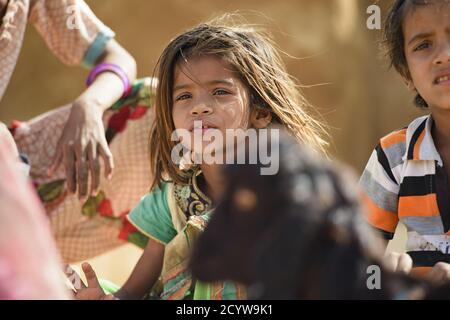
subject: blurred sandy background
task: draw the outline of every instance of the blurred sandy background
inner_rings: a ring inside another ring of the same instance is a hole
[[[166,0],[162,1],[130,0],[86,0],[98,17],[116,32],[116,39],[133,54],[137,61],[139,76],[151,76],[158,56],[170,39],[187,28],[225,12],[241,11],[250,23],[263,23],[270,30],[281,49],[291,55],[302,59],[284,58],[288,69],[303,85],[312,86],[303,90],[305,94],[327,121],[331,128],[332,141],[331,154],[353,167],[360,174],[378,138],[395,129],[405,126],[413,118],[423,113],[414,107],[411,102],[413,97],[403,85],[394,71],[388,71],[386,62],[380,55],[379,45],[380,31],[366,29],[367,7],[375,2],[366,0],[285,0],[281,1],[265,0],[195,0]],[[17,68],[4,98],[0,103],[0,120],[7,123],[13,119],[26,120],[54,107],[70,102],[82,91],[87,71],[81,68],[66,67],[50,54],[44,43],[33,28],[29,26]],[[120,284],[125,280],[139,256],[139,251],[131,246],[125,246],[92,261],[100,276]],[[403,250],[405,234],[400,234],[390,245],[390,249]],[[377,1],[384,12],[390,0]]]

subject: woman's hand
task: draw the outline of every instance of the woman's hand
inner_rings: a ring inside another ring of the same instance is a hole
[[[55,155],[49,171],[50,176],[62,162],[66,173],[68,189],[73,193],[77,192],[81,200],[88,196],[88,176],[91,175],[91,183],[90,194],[97,193],[100,182],[100,174],[101,168],[100,161],[100,157],[103,157],[105,168],[105,176],[110,178],[114,167],[112,154],[108,146],[106,139],[104,126],[102,120],[103,110],[106,109],[91,103],[77,101],[72,106],[70,114],[57,146]]]
[[[106,295],[101,287],[95,272],[89,263],[83,263],[82,268],[86,278],[87,282],[87,286],[82,282],[79,276],[70,266],[66,266],[65,272],[71,281],[75,288],[74,298],[78,300],[115,300],[115,297],[112,295]]]

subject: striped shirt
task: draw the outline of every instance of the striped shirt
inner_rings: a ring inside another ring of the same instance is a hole
[[[405,128],[393,132],[382,138],[372,153],[367,165],[360,179],[364,201],[368,208],[368,220],[370,224],[381,232],[386,239],[392,239],[399,220],[406,226],[408,234],[406,249],[414,261],[414,267],[431,267],[439,261],[450,262],[450,194],[447,181],[447,175],[444,169],[442,160],[435,146],[431,133],[433,122],[431,115],[416,118]]]

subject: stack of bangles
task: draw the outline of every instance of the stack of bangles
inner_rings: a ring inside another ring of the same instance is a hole
[[[128,77],[124,71],[119,65],[110,63],[102,63],[95,66],[90,72],[86,81],[86,85],[89,86],[93,83],[95,79],[100,73],[107,72],[112,72],[116,74],[121,80],[123,84],[124,88],[124,92],[122,97],[125,97],[129,95],[132,89],[130,81]]]

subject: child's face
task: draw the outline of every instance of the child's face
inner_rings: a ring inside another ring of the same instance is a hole
[[[450,4],[433,4],[414,8],[405,17],[403,24],[405,54],[411,78],[409,82],[412,88],[416,89],[430,107],[450,110]]]
[[[225,139],[227,129],[247,129],[250,125],[249,117],[250,113],[249,91],[236,72],[232,70],[231,65],[218,57],[211,55],[189,58],[187,62],[179,63],[175,68],[174,74],[173,101],[172,114],[175,128],[190,130],[192,144],[193,140],[194,121],[202,121],[203,127],[201,131],[202,135],[217,129]],[[204,142],[203,149],[209,144]]]

